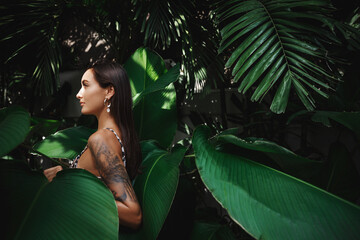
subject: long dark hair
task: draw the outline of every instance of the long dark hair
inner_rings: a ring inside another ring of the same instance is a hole
[[[120,64],[114,62],[100,61],[90,67],[93,71],[95,78],[103,89],[109,86],[114,86],[115,93],[109,101],[111,102],[110,111],[121,131],[121,139],[125,148],[126,166],[127,171],[131,180],[133,180],[137,174],[142,160],[140,145],[134,126],[132,107],[132,103],[133,105],[129,79],[125,70]]]

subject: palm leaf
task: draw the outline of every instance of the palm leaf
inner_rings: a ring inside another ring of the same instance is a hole
[[[218,56],[216,51],[218,42],[218,34],[215,25],[209,24],[213,22],[206,13],[209,9],[209,4],[203,4],[190,1],[152,1],[145,9],[142,31],[145,33],[144,44],[149,47],[166,49],[171,47],[170,45],[174,46],[173,42],[179,42],[181,47],[178,51],[178,54],[181,59],[181,69],[185,80],[187,84],[187,89],[191,95],[194,89],[201,90],[204,84],[208,80],[214,80],[209,77],[215,74],[215,78],[223,79],[223,62],[220,56]],[[208,72],[210,68],[215,73],[209,74]],[[214,84],[216,87],[216,82],[212,81]]]
[[[193,136],[193,143],[197,166],[202,180],[215,198],[228,212],[232,219],[256,239],[356,239],[360,232],[360,207],[355,205],[316,187],[291,176],[278,171],[240,156],[218,151],[209,141],[210,133],[210,127],[202,126],[196,129]]]
[[[181,39],[181,35],[185,30],[186,25],[184,15],[188,15],[187,6],[180,1],[167,1],[167,2],[156,0],[158,1],[152,1],[145,9],[145,17],[143,21],[142,30],[145,34],[144,40],[144,44],[148,46],[156,47],[160,46],[164,49],[170,46],[173,41],[177,42]]]
[[[246,1],[227,1],[221,2],[221,6],[217,8],[217,15],[221,29],[222,38],[219,49],[220,53],[230,48],[234,49],[225,66],[232,67],[232,73],[235,82],[240,81],[238,92],[245,93],[251,89],[255,90],[250,100],[259,101],[273,88],[274,96],[270,108],[273,112],[280,113],[284,112],[293,90],[308,110],[314,110],[315,102],[311,94],[311,90],[324,97],[328,97],[327,91],[332,89],[332,85],[337,84],[335,74],[325,69],[319,62],[334,60],[326,55],[326,50],[323,43],[341,43],[332,32],[335,20],[330,17],[331,8],[326,1],[319,0],[311,1],[283,1],[279,0],[271,1],[248,0]]]
[[[54,93],[59,87],[59,70],[61,63],[61,53],[58,41],[57,31],[59,22],[59,17],[63,10],[63,4],[59,1],[53,1],[37,0],[30,3],[27,1],[7,2],[0,10],[1,14],[0,21],[1,23],[0,28],[2,35],[0,42],[10,47],[6,51],[6,62],[17,60],[19,61],[27,55],[32,57],[28,61],[32,69],[32,73],[34,93],[40,95],[49,95]]]

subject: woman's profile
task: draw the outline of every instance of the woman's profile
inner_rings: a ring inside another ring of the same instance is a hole
[[[76,96],[79,100],[82,108],[81,113],[87,115],[95,115],[98,121],[98,128],[96,132],[89,137],[87,145],[84,149],[73,161],[70,167],[75,168],[82,168],[87,170],[102,180],[112,192],[116,202],[120,224],[135,229],[140,226],[142,219],[142,212],[134,191],[131,182],[136,176],[141,160],[141,154],[140,147],[134,127],[132,108],[132,98],[129,80],[126,72],[121,65],[113,62],[103,62],[96,64],[87,70],[83,75],[81,81],[81,88]],[[62,170],[61,166],[45,169],[44,174],[50,182],[56,176],[57,172]]]

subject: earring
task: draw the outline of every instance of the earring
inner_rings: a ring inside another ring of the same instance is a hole
[[[110,110],[111,102],[109,102],[109,104],[107,106],[107,110],[106,110],[109,114]],[[105,98],[104,102],[104,106],[106,106],[106,101],[109,99]]]
[[[110,102],[107,106],[107,112],[109,113],[110,112],[110,108],[111,104]]]

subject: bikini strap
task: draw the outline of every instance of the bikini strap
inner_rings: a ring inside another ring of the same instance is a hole
[[[113,129],[109,128],[103,128],[109,130],[114,133],[114,134],[118,140],[121,146],[122,155],[122,159],[124,163],[125,168],[126,167],[126,163],[125,150],[123,144],[121,140],[117,134]]]

